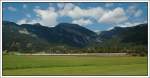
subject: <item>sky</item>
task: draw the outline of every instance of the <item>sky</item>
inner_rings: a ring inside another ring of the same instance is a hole
[[[2,7],[3,20],[8,21],[14,22],[20,25],[23,24],[32,24],[39,23],[44,26],[51,27],[55,27],[57,24],[62,23],[69,23],[78,24],[91,30],[96,32],[99,31],[109,30],[115,27],[115,26],[126,27],[134,26],[143,23],[147,23],[148,13],[148,8],[147,3],[141,2],[136,2],[138,3],[132,2],[128,3],[126,2],[118,3],[120,2],[115,2],[113,3],[109,2],[101,3],[103,2],[91,3],[86,2],[82,3],[80,2],[72,3],[54,3],[56,2],[51,3],[45,2],[47,3],[35,2],[3,2]]]

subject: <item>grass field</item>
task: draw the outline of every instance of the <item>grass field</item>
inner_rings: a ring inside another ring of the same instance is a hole
[[[3,72],[2,72],[4,76],[13,75],[35,75],[108,75],[106,76],[115,75],[146,75],[148,74],[147,62],[147,57],[131,57],[127,56],[119,57],[120,56],[112,57],[88,56],[36,56],[24,55],[20,56],[14,55],[3,55]]]

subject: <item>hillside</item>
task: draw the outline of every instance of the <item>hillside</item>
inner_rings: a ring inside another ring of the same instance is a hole
[[[120,41],[126,43],[131,43],[140,44],[147,45],[148,41],[148,24],[140,24],[140,25],[129,27],[114,27],[114,29],[107,31],[102,31],[100,35],[99,34],[99,39],[101,39],[103,41],[109,40],[113,38],[114,38],[122,40]]]
[[[118,52],[141,53],[147,54],[148,30],[148,24],[141,24],[136,26],[128,27],[115,27],[114,29],[107,31],[103,31],[98,35],[94,32],[76,24],[62,23],[59,24],[54,27],[46,27],[39,24],[25,24],[19,25],[13,22],[3,21],[3,27],[2,25],[3,31],[3,51],[7,51],[7,52],[11,51],[24,52],[42,52],[42,51],[50,53],[97,53],[101,53],[110,52],[110,53],[114,52]]]
[[[26,24],[18,25],[12,22],[4,21],[3,22],[3,50],[23,50],[25,49],[31,51],[29,50],[41,51],[47,49],[52,46],[63,46],[75,47],[79,48],[87,46],[90,43],[94,41],[97,36],[95,33],[87,29],[76,24],[72,24],[64,23],[59,24],[55,27],[51,28],[46,27],[39,24],[35,24],[31,25],[32,24]]]

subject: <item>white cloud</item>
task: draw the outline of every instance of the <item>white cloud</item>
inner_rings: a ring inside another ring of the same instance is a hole
[[[100,32],[100,30],[94,30],[94,32]]]
[[[115,28],[113,27],[109,27],[109,28],[105,30],[109,31],[113,29]]]
[[[119,7],[114,9],[115,10],[104,9],[101,7],[84,8],[81,8],[78,6],[71,4],[73,6],[68,9],[68,7],[67,8],[66,10],[65,6],[67,6],[69,6],[65,4],[64,7],[65,8],[59,11],[59,12],[61,16],[66,16],[70,17],[74,20],[86,18],[91,18],[99,22],[100,23],[105,23],[116,24],[121,23],[127,20],[128,19],[125,13],[124,9]],[[108,4],[107,5],[107,6],[110,5],[112,6],[114,4],[110,3]]]
[[[64,7],[69,5],[65,4],[63,9],[61,10],[59,10],[60,15],[62,16],[66,16],[70,17],[74,20],[86,18],[91,18],[95,20],[100,23],[104,23],[115,24],[121,23],[127,20],[128,18],[126,15],[125,11],[124,10],[124,9],[119,7],[114,9],[114,10],[105,9],[101,7],[84,8],[80,8],[80,7],[73,4],[69,4],[72,6],[68,8],[69,7]],[[109,6],[107,5],[112,6],[113,6],[113,3],[109,3],[105,5]],[[140,14],[139,12],[137,15]]]
[[[142,10],[137,8],[137,6],[133,5],[135,6],[129,6],[127,10],[125,11],[132,16],[133,14],[134,17],[138,17],[142,15],[143,11]]]
[[[17,20],[17,24],[21,25],[22,24],[33,24],[38,23],[38,20],[30,20],[23,18],[25,19],[22,19],[18,21]]]
[[[83,9],[77,6],[75,8],[68,12],[68,16],[72,17],[72,18],[76,19],[84,17],[91,17],[96,19],[97,18],[103,15],[104,14],[104,10],[100,7],[93,8]]]
[[[72,3],[65,3],[64,8],[65,10],[69,10],[74,8],[76,6]]]
[[[117,8],[116,8],[113,10],[111,11],[110,9],[107,13],[106,11],[105,14],[100,18],[98,22],[101,23],[114,24],[122,23],[123,22],[127,20],[128,19],[125,13],[124,9],[123,9],[119,7]]]
[[[44,26],[52,27],[56,25],[57,24],[57,20],[58,14],[55,10],[56,9],[52,7],[48,7],[48,9],[43,9],[45,10],[38,8],[40,7],[35,7],[34,12],[35,12],[37,17],[34,19],[33,20],[29,19],[22,19],[16,22],[19,24],[30,24],[39,23]],[[30,14],[26,14],[27,17],[30,18],[31,18],[31,15]]]
[[[126,9],[127,13],[134,14],[136,9],[136,6],[129,6],[127,10]]]
[[[52,7],[50,3],[50,6],[46,9],[40,9],[40,6],[35,6],[35,7],[34,11],[37,17],[35,19],[31,20],[23,19],[17,22],[20,24],[27,23],[27,24],[40,23],[42,25],[52,27],[58,24],[58,18],[65,16],[72,18],[72,23],[78,24],[82,26],[84,26],[88,25],[93,24],[93,22],[108,24],[115,25],[121,25],[121,23],[125,25],[129,25],[129,23],[124,23],[127,22],[128,18],[126,13],[130,13],[128,12],[135,14],[133,15],[139,17],[142,13],[142,10],[138,9],[138,10],[132,12],[132,8],[134,10],[137,8],[134,6],[130,6],[126,12],[123,8],[119,7],[112,9],[105,9],[101,7],[95,7],[81,8],[81,7],[71,3],[57,3],[57,7],[60,9],[55,9],[56,7]],[[110,3],[108,4],[104,5],[108,7],[108,5],[111,6],[115,5]],[[30,14],[26,14],[27,17],[30,18],[31,18],[31,16]]]
[[[66,16],[71,17],[73,21],[73,23],[77,23],[81,25],[87,25],[92,23],[92,21],[88,19],[91,19],[96,20],[98,19],[103,15],[105,11],[104,9],[100,7],[88,8],[85,9],[84,7],[84,9],[71,3],[61,3],[57,4],[57,8],[58,7],[63,9],[60,9],[57,10],[53,7],[48,7],[48,9],[40,9],[39,6],[36,6],[34,10],[34,11],[36,14],[37,18],[33,20],[36,20],[36,22],[41,24],[45,26],[50,26],[50,27],[54,26],[58,23],[57,21],[59,17]],[[30,18],[31,16],[30,14],[26,14],[26,16]],[[24,22],[26,21],[25,20],[21,20],[25,23],[29,23],[28,22]]]
[[[84,9],[86,8],[80,8],[80,7],[70,3],[71,4],[65,4],[63,9],[60,10],[59,13],[61,16],[67,16],[72,18],[73,19],[80,19],[85,17],[97,19],[105,13],[103,12],[105,12],[103,8],[99,7],[89,8]]]
[[[137,17],[141,16],[143,12],[142,10],[137,10],[134,16]]]
[[[68,15],[68,12],[72,10],[75,6],[74,4],[70,3],[64,3],[64,4],[62,9],[58,11],[61,16]],[[60,8],[60,5],[59,6]],[[62,6],[62,5],[61,4],[61,6]]]
[[[57,7],[60,9],[64,8],[65,4],[66,3],[57,3]]]
[[[141,24],[146,23],[146,21],[142,22],[126,22],[122,24],[118,24],[117,26],[124,27],[130,27],[135,26]]]
[[[93,23],[92,22],[90,19],[79,19],[77,20],[73,20],[72,23],[82,25],[80,26],[85,26]]]
[[[21,25],[22,24],[27,24],[27,19],[22,19],[18,21],[17,20],[17,24]]]
[[[135,26],[140,24],[147,23],[147,21],[141,22],[136,22],[138,21],[134,22],[128,22],[130,21],[120,24],[116,24],[115,26],[122,27],[130,27]],[[107,29],[108,31],[114,29],[114,26],[111,27]]]
[[[127,22],[119,26],[122,27],[129,27],[134,26],[142,23],[137,22],[131,23],[132,22]]]
[[[39,23],[42,25],[52,27],[56,25],[57,23],[57,19],[58,15],[56,11],[55,13],[55,8],[51,7],[47,8],[49,9],[44,10],[40,9],[36,9],[34,10],[36,13],[39,19]]]
[[[7,9],[14,12],[18,10],[14,7],[9,6],[8,8],[7,6]]]

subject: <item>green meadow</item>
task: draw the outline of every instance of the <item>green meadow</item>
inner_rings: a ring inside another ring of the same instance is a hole
[[[35,56],[29,55],[3,55],[2,64],[3,72],[3,76],[22,76],[45,75],[49,76],[62,75],[86,75],[109,76],[118,75],[120,76],[125,75],[136,76],[140,75],[145,76],[148,74],[147,57],[142,57],[124,56],[115,56],[117,57],[111,56],[71,56],[45,56],[39,55]]]

